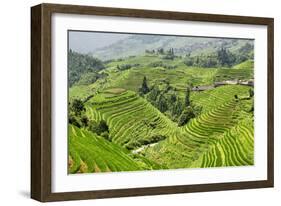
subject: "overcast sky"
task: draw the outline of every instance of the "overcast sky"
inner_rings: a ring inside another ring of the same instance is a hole
[[[88,53],[94,51],[95,49],[104,47],[114,43],[122,39],[126,38],[131,35],[129,34],[108,33],[104,32],[88,32],[82,31],[84,32],[76,31],[70,31],[69,34],[69,49],[71,49],[80,53]]]

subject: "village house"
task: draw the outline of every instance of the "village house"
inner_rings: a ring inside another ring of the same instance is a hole
[[[226,85],[235,85],[239,84],[239,80],[235,79],[236,80],[227,80],[219,82],[215,82],[214,84],[214,88],[215,87]]]
[[[247,81],[241,81],[243,80],[239,81],[240,86],[241,85],[252,86],[253,88],[254,84],[254,79],[251,79]]]
[[[227,80],[219,82],[215,82],[214,85],[210,85],[196,86],[191,89],[191,91],[203,91],[212,89],[216,87],[227,85],[239,85],[252,86],[253,88],[254,84],[254,79],[251,79],[246,81],[236,79],[234,80]]]
[[[212,85],[207,85],[203,86],[196,86],[191,89],[193,91],[203,91],[212,89],[215,87]]]

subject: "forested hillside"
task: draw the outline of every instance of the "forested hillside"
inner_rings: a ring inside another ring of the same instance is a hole
[[[100,60],[89,55],[80,54],[74,51],[70,50],[68,53],[68,61],[69,81],[69,85],[72,86],[72,85],[80,80],[82,82],[80,83],[89,84],[94,83],[100,76],[100,74],[98,74],[98,70],[99,71],[105,68],[105,67],[101,60]]]

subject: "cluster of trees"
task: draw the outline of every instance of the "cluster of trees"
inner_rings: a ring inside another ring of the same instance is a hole
[[[92,84],[97,81],[97,80],[101,78],[104,78],[109,75],[103,72],[102,73],[94,72],[89,72],[87,73],[86,73],[82,75],[81,76],[78,82],[79,85],[85,85]]]
[[[95,120],[90,120],[88,127],[88,129],[94,133],[95,133],[105,138],[106,140],[111,141],[111,139],[109,135],[109,128],[106,122],[107,121],[102,120],[99,122],[93,121]]]
[[[237,52],[236,59],[237,57],[237,61],[242,62],[247,60],[248,59],[254,59],[254,45],[252,44],[246,43],[245,45],[240,48],[239,49]]]
[[[144,77],[142,84],[139,90],[140,95],[145,96],[147,100],[161,112],[169,116],[173,121],[177,122],[179,126],[183,126],[191,119],[197,116],[201,113],[202,108],[198,106],[192,104],[190,97],[190,86],[187,86],[184,101],[181,100],[177,95],[174,88],[166,80],[166,85],[164,89],[160,90],[158,86],[155,85],[150,88],[148,86],[146,77]]]
[[[81,127],[86,127],[88,124],[88,119],[86,115],[85,114],[85,109],[84,102],[80,99],[75,99],[70,102],[69,103],[69,108],[68,115],[69,113],[68,119],[69,123],[74,125],[80,128]]]
[[[184,60],[184,63],[188,66],[207,67],[205,68],[216,67],[232,67],[232,66],[243,62],[249,59],[253,59],[253,45],[247,43],[238,50],[239,51],[233,52],[230,51],[226,48],[222,47],[215,52],[208,54],[203,54],[195,56],[191,56],[190,54],[187,54]]]
[[[163,55],[163,57],[161,58],[166,59],[172,60],[177,56],[174,53],[174,49],[172,48],[165,50],[163,48],[159,48],[156,50],[150,50],[146,49],[145,52],[147,54],[152,54]]]
[[[174,49],[172,48],[166,51],[164,57],[163,55],[163,59],[165,59],[172,60],[176,57],[174,53]]]
[[[120,62],[126,60],[123,58],[115,58],[117,59],[111,58],[113,59],[108,59],[103,61],[104,64],[107,64],[113,62],[119,61]]]
[[[187,55],[185,59],[184,60],[184,64],[186,64],[188,66],[204,67],[205,68],[218,67],[219,65],[217,57],[213,55],[203,55],[191,57],[192,56]]]
[[[153,62],[148,65],[151,67],[162,67],[168,69],[173,69],[177,68],[177,65],[170,65],[163,63],[165,62],[159,61],[155,61],[157,62]]]
[[[85,108],[84,103],[82,100],[78,99],[75,99],[69,103],[69,115],[68,119],[69,123],[74,125],[80,128],[84,127],[96,134],[101,136],[110,141],[111,141],[110,137],[109,136],[109,130],[108,126],[104,120],[102,120],[99,122],[97,122],[93,120],[89,120],[85,113]]]
[[[189,54],[185,57],[184,62],[187,66],[192,66],[208,68],[215,67],[219,67],[223,66],[226,67],[230,67],[236,64],[234,55],[226,49],[223,48],[219,50],[218,49],[217,53],[207,54],[203,54],[196,56],[190,56],[190,54]]]
[[[202,107],[194,105],[190,99],[190,94],[191,90],[189,84],[186,89],[184,103],[184,107],[183,105],[182,111],[178,119],[178,126],[182,126],[189,122],[190,119],[194,118],[200,114],[202,110]]]
[[[69,79],[69,85],[71,86],[75,83],[79,81],[82,76],[87,73],[89,73],[89,76],[94,74],[95,76],[99,78],[96,74],[97,74],[97,72],[102,70],[106,68],[105,67],[102,61],[89,55],[83,54],[81,54],[70,49],[68,53],[68,59]]]
[[[120,71],[122,71],[130,69],[130,68],[140,66],[140,64],[123,64],[121,65],[117,65],[117,69]]]
[[[152,50],[146,49],[145,52],[147,54],[164,54],[164,49],[162,48],[158,49],[155,50],[153,48]]]

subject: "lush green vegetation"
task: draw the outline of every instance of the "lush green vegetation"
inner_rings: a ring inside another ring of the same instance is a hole
[[[127,150],[120,146],[114,143],[109,142],[105,140],[101,137],[84,129],[80,129],[74,126],[70,125],[69,128],[69,172],[72,173],[102,172],[127,171],[143,170],[150,169],[162,169],[163,167],[158,164],[136,154],[132,154]]]
[[[234,65],[236,65],[246,61],[250,59],[253,59],[253,52],[252,54],[253,49],[253,45],[246,43],[245,45],[241,47],[238,51],[234,52],[232,52],[228,49],[222,47],[216,51],[211,53],[203,54],[195,56],[191,56],[190,54],[186,55],[184,62],[187,66],[195,66],[207,68],[218,67],[231,67]]]
[[[156,45],[164,43],[154,38],[141,39],[137,38],[128,39],[119,49],[128,46],[129,42],[137,42],[141,40],[144,45],[142,53],[136,47],[137,52],[122,56],[118,55],[104,61],[72,51],[69,54],[69,173],[149,170],[203,167],[239,166],[254,164],[254,120],[253,116],[254,108],[254,94],[252,84],[246,84],[254,79],[253,44],[248,41],[244,41],[200,40],[193,39],[193,43],[188,44],[182,40],[176,40],[171,47],[148,46],[148,44]],[[176,47],[184,43],[194,49]],[[120,54],[128,53],[121,49]],[[107,54],[102,53],[98,54],[107,56],[111,51]]]
[[[219,106],[214,105],[197,117],[188,122],[186,125],[175,131],[168,141],[161,143],[155,147],[147,149],[144,153],[149,159],[154,159],[161,163],[169,163],[168,168],[174,168],[189,167],[201,167],[200,156],[207,151],[208,151],[211,146],[219,141],[221,135],[223,135],[229,130],[237,125],[241,124],[240,120],[246,119],[253,122],[250,110],[244,111],[240,108],[244,108],[245,104],[251,105],[253,103],[251,102],[244,103],[249,100],[236,100],[233,98],[230,100],[223,100]],[[238,92],[234,90],[236,86],[228,86],[225,88],[222,87],[225,91],[232,92],[232,96]],[[219,97],[216,89],[208,93],[215,97]],[[209,95],[201,96],[201,101],[206,101],[209,99]],[[248,88],[244,88],[245,91],[241,91],[241,95],[247,92]],[[238,138],[242,133],[236,133]],[[249,127],[252,130],[251,124]],[[184,157],[184,162],[181,157]],[[243,165],[242,163],[237,165]]]
[[[102,62],[98,59],[94,58],[89,55],[86,55],[80,54],[74,51],[70,50],[68,53],[68,59],[69,79],[69,85],[72,86],[75,82],[80,81],[80,83],[85,84],[90,84],[95,82],[101,75],[96,72],[99,71],[105,68]]]
[[[173,124],[160,112],[150,104],[142,98],[135,93],[130,91],[128,91],[118,95],[110,97],[106,97],[106,93],[101,93],[97,95],[90,100],[87,105],[87,109],[88,115],[91,120],[97,121],[105,120],[109,127],[109,140],[119,144],[123,146],[128,149],[134,149],[139,147],[143,145],[149,144],[155,142],[156,137],[165,137],[166,132],[164,128],[168,125]]]

